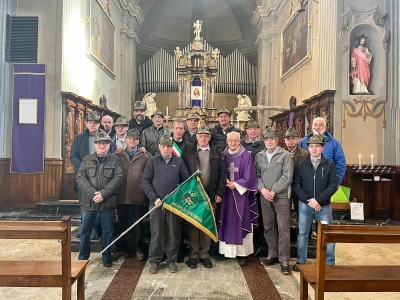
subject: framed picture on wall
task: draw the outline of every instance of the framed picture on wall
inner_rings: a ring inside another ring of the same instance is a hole
[[[303,0],[301,6],[297,8],[295,13],[293,13],[286,24],[282,29],[281,43],[282,45],[281,80],[284,80],[311,59],[311,34],[310,30],[312,22],[309,19],[309,13],[310,6],[307,0]]]
[[[88,56],[106,72],[110,76],[114,79],[115,77],[114,50],[115,45],[114,40],[115,27],[110,18],[98,0],[89,0],[89,10],[90,16],[88,20],[89,27]]]

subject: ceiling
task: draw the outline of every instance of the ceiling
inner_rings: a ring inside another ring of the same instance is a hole
[[[194,38],[193,29],[193,23],[197,20],[202,20],[203,23],[201,35],[208,44],[214,48],[219,48],[223,56],[230,54],[236,47],[252,64],[257,65],[257,48],[254,44],[256,38],[254,29],[251,23],[252,16],[258,2],[257,0],[140,0],[139,4],[143,12],[144,20],[141,26],[139,37],[140,42],[137,48],[137,64],[141,64],[148,59],[161,48],[163,48],[172,54],[176,46],[183,48],[187,46]]]

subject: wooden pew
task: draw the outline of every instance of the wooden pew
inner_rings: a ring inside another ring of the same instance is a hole
[[[400,226],[386,226],[388,227],[372,226],[342,225],[329,225],[319,223],[318,229],[316,265],[298,265],[300,272],[300,299],[304,300],[308,299],[308,283],[315,291],[315,300],[324,300],[324,292],[400,292],[400,265],[377,265],[371,266],[359,265],[344,265],[326,266],[326,251],[327,243],[400,243]]]
[[[89,261],[71,261],[71,222],[70,217],[63,217],[62,221],[35,221],[31,222],[23,221],[0,221],[0,239],[55,239],[61,241],[61,259],[53,261],[0,261],[0,286],[9,287],[62,287],[62,300],[71,299],[71,286],[77,280],[77,299],[82,300],[85,298],[84,290],[85,284],[85,267]]]

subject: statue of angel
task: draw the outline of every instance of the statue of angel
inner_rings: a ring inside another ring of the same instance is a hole
[[[194,26],[193,24],[194,30],[195,40],[200,40],[200,35],[202,28],[201,30],[202,24],[204,22],[197,20],[194,24]]]
[[[252,106],[251,99],[246,95],[237,95],[238,101],[238,107],[250,107]],[[249,121],[251,118],[250,113],[253,111],[237,111],[237,121]]]
[[[174,51],[175,57],[179,60],[182,55],[182,52],[178,46],[177,46]]]
[[[151,116],[157,109],[155,100],[156,94],[154,93],[147,93],[143,98],[143,102],[145,102],[147,110],[146,109],[146,114],[150,119],[151,117]]]
[[[218,48],[215,48],[212,52],[212,57],[216,60],[218,60],[219,59],[220,51]]]

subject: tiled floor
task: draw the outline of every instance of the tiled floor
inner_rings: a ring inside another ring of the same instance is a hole
[[[147,273],[148,263],[146,266],[138,283],[132,299],[161,299],[191,299],[195,298],[202,299],[252,299],[241,269],[235,260],[217,261],[213,260],[214,269],[205,269],[200,264],[197,270],[189,270],[184,263],[179,264],[179,273],[172,274],[163,269],[159,274],[151,275]],[[400,264],[400,245],[376,244],[337,244],[336,259],[337,264]],[[50,240],[2,240],[0,246],[0,260],[13,260],[24,259],[46,260],[60,257],[60,246],[57,242]],[[86,299],[96,300],[101,298],[123,261],[123,257],[109,269],[103,267],[100,259],[87,267]],[[282,275],[279,270],[279,265],[264,268],[277,288],[283,299],[299,299],[299,273],[294,272],[289,276]],[[61,299],[61,289],[57,288],[0,288],[0,299],[33,299],[48,300]],[[340,299],[350,300],[383,299],[400,299],[400,293],[326,293],[325,299],[329,300]],[[72,260],[77,259],[77,253],[72,253]],[[296,260],[292,259],[290,264],[294,264]],[[308,263],[314,263],[311,259]],[[310,287],[310,293],[314,291]],[[310,295],[312,300],[314,295]]]

